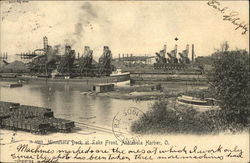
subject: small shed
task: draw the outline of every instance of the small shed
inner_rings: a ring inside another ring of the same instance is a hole
[[[92,91],[93,91],[97,93],[101,93],[105,92],[114,91],[114,84],[97,84],[93,86]]]

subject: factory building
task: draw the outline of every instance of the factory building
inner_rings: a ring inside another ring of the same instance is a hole
[[[126,64],[151,64],[155,63],[155,57],[144,55],[146,56],[135,56],[132,54],[118,54],[118,58],[114,59],[116,61],[122,62]]]

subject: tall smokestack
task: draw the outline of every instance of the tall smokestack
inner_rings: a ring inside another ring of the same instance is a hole
[[[164,47],[163,51],[164,51],[163,55],[164,59],[166,55],[167,46],[165,43]]]
[[[177,44],[175,44],[174,53],[175,51],[174,56],[176,59],[177,55],[176,57],[177,54],[177,48],[178,48]]]
[[[48,50],[48,39],[45,35],[45,37],[43,37],[44,51],[47,52]]]
[[[192,62],[194,62],[194,54],[195,56],[194,51],[194,44],[192,44]]]
[[[187,59],[189,56],[188,57],[189,53],[189,44],[187,44],[186,47],[186,53],[187,57],[186,55]]]
[[[7,60],[8,56],[7,52],[4,52],[4,57],[2,58]]]

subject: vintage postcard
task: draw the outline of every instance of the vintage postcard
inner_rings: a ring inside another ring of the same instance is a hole
[[[80,0],[76,1],[34,0],[1,0],[0,5],[0,150],[0,162],[32,163],[87,162],[226,162],[249,162],[249,134],[250,118],[249,101],[250,97],[249,84],[249,4],[248,0],[236,1],[203,0],[199,1],[140,1],[104,0],[90,1]]]

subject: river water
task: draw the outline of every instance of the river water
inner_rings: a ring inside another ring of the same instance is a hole
[[[114,99],[107,97],[91,96],[83,95],[80,93],[88,90],[92,87],[89,85],[77,83],[57,83],[59,82],[51,83],[33,83],[23,84],[23,87],[9,88],[3,86],[11,82],[0,82],[0,100],[2,101],[17,102],[21,104],[36,106],[47,107],[51,108],[54,113],[54,116],[58,118],[63,118],[76,121],[99,126],[102,126],[106,128],[112,128],[112,121],[114,117],[118,112],[131,107],[136,107],[145,112],[153,102],[146,101],[138,102],[131,100],[126,100]]]
[[[56,82],[52,83],[45,83],[47,82],[38,83],[36,82],[24,83],[22,87],[11,88],[3,86],[12,82],[8,82],[0,81],[0,101],[16,102],[25,105],[30,105],[34,106],[47,107],[51,108],[54,113],[54,117],[67,119],[86,124],[104,127],[110,129],[112,128],[112,122],[114,117],[117,113],[130,108],[131,107],[135,107],[139,109],[144,112],[146,112],[154,102],[152,101],[142,101],[138,102],[131,100],[114,99],[107,97],[94,96],[82,95],[81,92],[87,91],[91,89],[91,85],[89,85],[78,83]],[[168,91],[179,91],[188,88],[199,88],[202,86],[195,86],[176,83],[171,83],[164,86]]]

